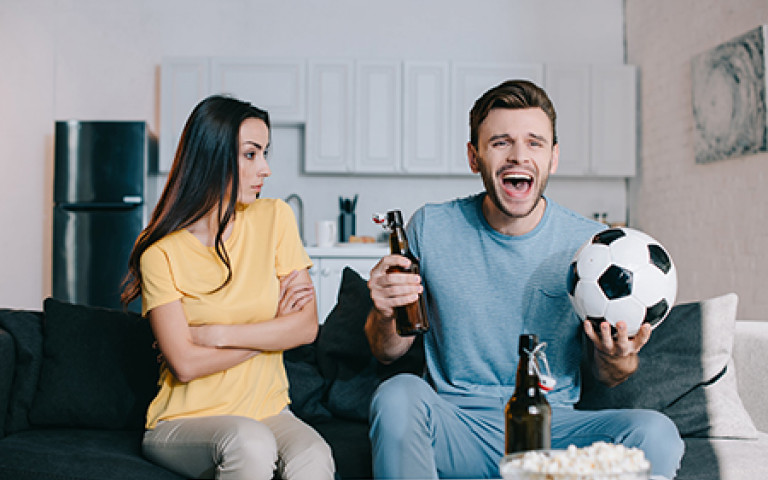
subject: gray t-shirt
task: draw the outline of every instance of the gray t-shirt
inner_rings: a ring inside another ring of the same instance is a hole
[[[568,267],[579,247],[604,226],[568,210],[549,199],[543,218],[534,230],[522,236],[507,236],[492,229],[482,214],[482,203],[485,193],[440,204],[428,204],[416,211],[406,227],[412,251],[420,260],[431,329],[424,337],[428,379],[440,394],[495,398],[505,402],[513,393],[518,355],[518,338],[521,333],[534,333],[547,344],[545,352],[558,385],[546,396],[552,405],[572,405],[578,401],[580,389],[579,367],[584,340],[580,321],[570,303],[566,283]]]

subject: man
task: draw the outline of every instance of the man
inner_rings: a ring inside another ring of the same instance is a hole
[[[504,452],[504,407],[514,389],[519,333],[536,333],[547,346],[546,354],[557,386],[546,396],[552,406],[552,447],[586,446],[600,440],[640,447],[652,463],[655,478],[674,478],[684,447],[674,424],[659,412],[639,410],[580,411],[573,408],[580,395],[579,367],[583,348],[591,353],[595,376],[612,386],[628,378],[638,368],[638,352],[650,337],[650,326],[645,324],[633,338],[628,338],[626,325],[619,321],[615,339],[607,322],[597,332],[589,322],[580,322],[572,308],[566,290],[567,267],[579,246],[603,227],[560,206],[543,195],[550,174],[556,171],[559,159],[554,109],[544,90],[527,81],[506,81],[478,98],[470,113],[471,137],[467,147],[470,169],[482,176],[485,193],[419,209],[408,223],[407,233],[413,253],[420,258],[421,275],[386,272],[391,266],[410,264],[404,257],[392,255],[383,258],[371,271],[369,283],[374,306],[364,326],[374,355],[385,364],[405,354],[415,337],[398,337],[393,324],[394,307],[412,303],[424,290],[432,329],[425,336],[426,378],[400,374],[381,384],[372,400],[370,416],[375,478],[498,478],[498,463]]]

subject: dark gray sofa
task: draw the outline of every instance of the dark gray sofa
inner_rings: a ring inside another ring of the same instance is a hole
[[[146,407],[155,394],[158,376],[157,353],[152,347],[153,337],[147,321],[132,313],[70,304],[46,298],[42,311],[0,309],[0,480],[178,479],[183,478],[144,459],[140,449]],[[367,405],[373,390],[380,381],[398,372],[420,373],[423,363],[421,345],[417,344],[406,357],[385,368],[372,358],[362,330],[365,314],[371,307],[366,284],[353,270],[347,270],[339,296],[340,302],[325,321],[314,343],[285,352],[285,362],[291,387],[292,411],[316,428],[332,447],[339,479],[371,478],[371,453],[367,433]]]
[[[47,299],[42,312],[0,310],[0,474],[0,480],[56,479],[178,479],[176,475],[141,458],[140,446],[146,406],[154,395],[158,372],[152,336],[147,321],[134,314],[67,304]],[[610,390],[586,378],[580,408],[652,408],[663,412],[673,419],[685,438],[686,451],[677,480],[747,480],[768,478],[768,411],[764,406],[768,377],[762,373],[768,358],[768,322],[735,321],[737,298],[733,294],[677,306],[656,331],[640,355],[641,369],[624,384]],[[384,367],[371,356],[362,328],[371,303],[365,282],[353,270],[345,269],[337,304],[322,326],[315,343],[285,352],[285,363],[290,381],[293,412],[315,427],[332,447],[339,479],[371,479],[371,452],[367,434],[367,408],[373,391],[381,381],[399,372],[421,373],[423,366],[423,348],[419,341],[403,359]]]

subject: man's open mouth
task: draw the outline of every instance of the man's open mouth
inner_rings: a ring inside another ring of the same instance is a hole
[[[506,189],[512,193],[527,193],[530,189],[533,183],[533,176],[529,174],[511,172],[502,175],[501,179]]]

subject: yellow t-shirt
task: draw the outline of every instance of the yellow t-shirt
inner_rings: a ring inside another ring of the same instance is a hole
[[[235,324],[259,322],[274,318],[277,311],[279,288],[278,277],[312,265],[302,245],[291,208],[283,200],[259,199],[246,206],[238,206],[231,235],[225,242],[232,269],[232,279],[228,285],[213,294],[209,293],[224,281],[227,271],[212,247],[206,247],[186,228],[170,234],[156,242],[143,253],[140,263],[142,282],[142,308],[144,314],[158,306],[180,299],[189,324]],[[287,377],[283,363],[282,352],[264,352],[229,369],[184,383],[178,381],[165,364],[161,365],[159,384],[160,390],[148,409],[146,427],[152,429],[160,420],[221,415],[239,415],[259,420],[278,413],[289,403]]]

